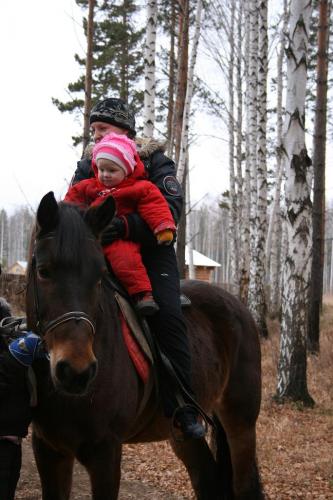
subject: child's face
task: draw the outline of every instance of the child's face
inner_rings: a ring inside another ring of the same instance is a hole
[[[122,182],[125,178],[125,174],[124,170],[111,160],[102,158],[97,160],[98,178],[101,183],[107,187],[112,187],[116,186]]]

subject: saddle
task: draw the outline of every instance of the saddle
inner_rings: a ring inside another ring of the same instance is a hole
[[[158,348],[156,344],[147,322],[144,318],[137,314],[133,305],[130,297],[127,292],[113,275],[112,271],[108,274],[107,285],[114,296],[118,305],[120,313],[120,319],[124,340],[132,360],[141,379],[146,383],[149,375],[149,367],[154,365],[157,359],[157,352]],[[192,304],[189,298],[182,294],[181,297],[181,303],[182,307],[188,307]]]
[[[120,311],[120,320],[122,327],[124,340],[131,358],[137,371],[144,383],[144,394],[137,415],[139,417],[147,402],[153,390],[155,391],[155,400],[158,405],[160,399],[159,394],[159,386],[157,372],[157,365],[162,366],[167,372],[169,376],[169,382],[173,387],[175,397],[180,408],[191,406],[195,408],[202,417],[205,423],[214,426],[213,421],[186,390],[175,371],[171,361],[164,353],[160,351],[147,322],[145,318],[141,317],[136,313],[129,296],[118,281],[113,276],[111,271],[108,275],[107,283],[111,291],[114,295]],[[189,298],[181,293],[181,305],[183,309],[191,306],[191,302]]]

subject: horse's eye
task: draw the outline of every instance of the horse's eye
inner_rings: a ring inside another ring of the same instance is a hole
[[[49,269],[45,267],[39,267],[38,270],[38,277],[42,279],[49,279],[51,276]]]

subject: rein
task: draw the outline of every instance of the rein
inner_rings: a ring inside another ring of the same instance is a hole
[[[65,323],[73,320],[77,322],[81,321],[85,321],[89,326],[91,328],[91,332],[94,337],[95,333],[95,327],[94,323],[90,317],[85,312],[81,311],[70,311],[58,316],[54,319],[49,321],[44,325],[40,317],[39,297],[37,280],[37,276],[36,257],[34,252],[32,256],[31,267],[31,271],[33,279],[33,288],[34,304],[36,320],[37,333],[42,339],[45,334],[55,329],[59,326]],[[45,239],[51,239],[55,237],[51,235],[47,235],[42,238]]]

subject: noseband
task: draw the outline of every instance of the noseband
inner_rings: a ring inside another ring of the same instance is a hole
[[[42,339],[45,334],[50,332],[66,322],[73,321],[77,323],[80,321],[85,321],[89,326],[91,330],[92,335],[95,336],[95,326],[93,321],[87,314],[82,311],[70,311],[61,315],[50,321],[45,324],[43,324],[40,317],[39,298],[37,280],[36,257],[34,251],[32,258],[31,265],[31,269],[33,280],[33,290],[36,320],[37,333]],[[49,234],[44,236],[43,239],[51,239],[55,237]]]
[[[71,311],[61,315],[45,324],[43,330],[44,334],[48,333],[64,323],[75,320],[77,324],[81,320],[89,324],[93,336],[95,333],[95,327],[92,321],[87,314],[81,311]]]

